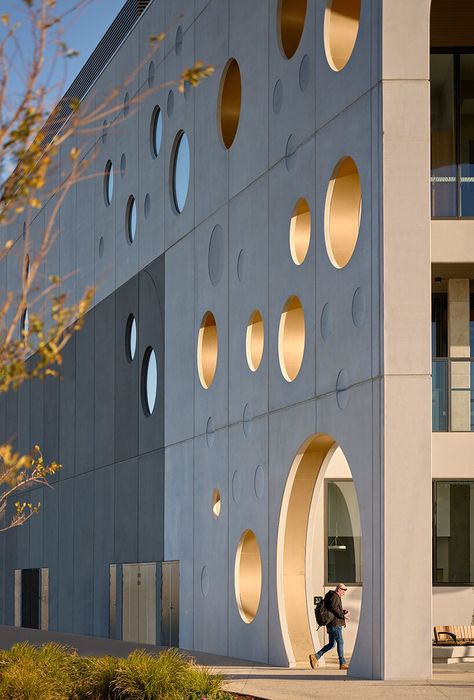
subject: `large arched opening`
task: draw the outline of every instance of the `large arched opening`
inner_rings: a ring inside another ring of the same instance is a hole
[[[362,584],[362,553],[361,530],[358,501],[349,466],[342,450],[331,436],[319,433],[308,438],[300,447],[292,463],[283,496],[279,524],[277,547],[277,586],[278,606],[283,639],[289,665],[294,667],[308,665],[308,655],[325,643],[325,629],[318,630],[314,614],[314,596],[324,595],[340,579],[349,587],[346,606],[351,612],[351,619],[345,631],[345,642],[349,657],[355,644],[361,604]]]

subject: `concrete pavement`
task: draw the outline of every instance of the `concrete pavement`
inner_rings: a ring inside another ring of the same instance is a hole
[[[474,663],[435,666],[433,670],[433,680],[429,682],[379,681],[357,680],[348,679],[346,673],[338,670],[338,664],[334,661],[329,661],[326,667],[318,670],[278,668],[265,666],[239,666],[232,665],[217,667],[226,680],[228,689],[238,693],[254,695],[265,700],[307,700],[315,698],[319,700],[333,700],[339,698],[348,698],[352,700],[381,699],[392,700],[417,698],[427,700],[474,700]]]

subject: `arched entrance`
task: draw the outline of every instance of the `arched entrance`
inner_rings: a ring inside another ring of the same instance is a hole
[[[326,581],[326,570],[316,581],[315,568],[315,556],[321,561],[323,569],[334,566],[333,572],[348,571],[347,565],[337,566],[329,560],[333,554],[341,560],[350,556],[357,562],[355,578],[361,578],[361,546],[360,537],[349,542],[345,537],[348,527],[341,522],[339,533],[326,517],[323,522],[322,512],[327,515],[328,502],[323,503],[329,493],[328,484],[324,487],[326,473],[343,478],[340,482],[331,482],[331,499],[341,501],[344,522],[360,527],[357,499],[350,477],[350,471],[342,451],[332,437],[326,434],[314,434],[302,444],[293,460],[282,499],[277,544],[277,591],[279,612],[282,634],[289,665],[293,666],[307,663],[309,653],[319,644],[314,617],[313,595],[321,595]],[[343,492],[352,490],[352,495],[346,498]]]

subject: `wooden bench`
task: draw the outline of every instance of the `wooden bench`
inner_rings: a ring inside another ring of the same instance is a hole
[[[455,646],[470,645],[474,644],[474,625],[466,626],[434,626],[434,645],[439,646]]]

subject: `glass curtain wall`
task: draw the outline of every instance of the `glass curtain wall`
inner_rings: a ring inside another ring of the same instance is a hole
[[[431,187],[432,217],[439,218],[474,217],[474,52],[438,50],[431,53]]]
[[[448,362],[447,357],[448,353],[447,342],[448,331],[447,310],[447,293],[437,293],[432,295],[432,410],[432,431],[448,431]]]
[[[463,585],[473,585],[474,581],[474,481],[435,481],[434,486],[434,573],[434,584]]]

